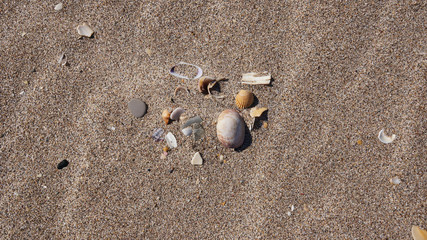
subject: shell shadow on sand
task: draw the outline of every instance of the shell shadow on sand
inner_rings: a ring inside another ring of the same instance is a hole
[[[240,147],[236,148],[235,149],[236,152],[241,152],[248,148],[252,143],[252,137],[248,127],[247,127],[246,123],[244,124],[245,128],[245,134],[244,141],[242,145]]]

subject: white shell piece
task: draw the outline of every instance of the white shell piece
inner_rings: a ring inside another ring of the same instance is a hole
[[[62,53],[58,60],[58,63],[63,66],[67,65],[68,61],[67,60],[67,55],[66,57],[65,53]]]
[[[61,3],[57,3],[59,4],[55,5],[54,10],[58,11],[62,10],[63,6],[63,4]]]
[[[191,164],[194,165],[201,165],[203,164],[203,160],[199,152],[196,152],[191,161]]]
[[[188,79],[188,80],[193,79],[197,79],[201,77],[203,73],[203,71],[200,67],[196,65],[183,62],[179,62],[179,63],[172,67],[170,71],[170,74],[179,78]],[[175,72],[175,67],[179,65],[187,65],[192,66],[196,68],[197,68],[197,73],[195,77],[190,78],[186,76],[181,75]]]
[[[79,25],[77,28],[78,34],[85,37],[89,37],[88,38],[92,36],[94,32],[85,22],[83,25]]]
[[[378,137],[380,141],[387,144],[392,142],[396,139],[396,135],[394,134],[393,133],[391,137],[390,137],[384,134],[384,129],[382,129],[379,133]]]
[[[249,73],[244,73],[242,76],[242,84],[255,85],[266,85],[270,84],[271,78],[271,74],[267,72],[263,72],[259,73],[255,72],[251,72]]]
[[[295,209],[294,205],[291,205],[291,211],[294,211]]]
[[[182,130],[183,134],[186,136],[190,136],[192,133],[192,127],[190,126],[191,127],[187,127],[183,129]]]
[[[181,114],[185,112],[185,110],[183,108],[179,107],[175,109],[173,109],[175,110],[171,113],[170,118],[171,119],[175,121],[178,121],[180,118]]]
[[[168,146],[172,149],[172,148],[176,148],[177,146],[177,142],[175,137],[171,132],[167,132],[169,133],[165,136],[165,139],[167,143]]]
[[[396,177],[391,178],[390,181],[391,183],[397,185],[401,183],[401,182],[400,178],[396,176]]]

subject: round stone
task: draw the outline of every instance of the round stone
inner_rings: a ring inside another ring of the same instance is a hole
[[[146,103],[138,99],[133,99],[128,103],[128,107],[130,111],[134,116],[138,118],[142,117],[146,114],[147,108],[147,107]]]

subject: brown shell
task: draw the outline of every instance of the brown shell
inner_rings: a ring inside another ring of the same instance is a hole
[[[253,104],[254,100],[254,96],[252,92],[247,90],[240,90],[240,91],[235,98],[237,107],[241,109],[249,107]]]
[[[205,77],[200,78],[198,86],[199,92],[204,93],[202,94],[207,94],[208,92],[208,87],[209,83],[213,82],[214,80],[215,82],[215,78],[210,77],[208,76],[203,76]]]
[[[167,126],[168,122],[169,124],[170,118],[170,112],[166,109],[164,110],[163,110],[162,114],[162,118]]]

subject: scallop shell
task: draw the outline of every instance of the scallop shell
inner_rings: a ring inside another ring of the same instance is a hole
[[[245,127],[243,119],[237,111],[230,109],[225,110],[219,115],[217,125],[217,136],[219,140],[225,147],[232,148],[238,148],[243,144],[245,135]]]
[[[178,121],[180,118],[181,114],[182,114],[186,111],[183,108],[179,107],[175,109],[175,111],[174,109],[170,115],[170,119],[175,120],[173,121]]]
[[[167,126],[168,122],[169,124],[170,117],[170,113],[169,111],[165,109],[166,110],[163,110],[162,114],[162,118]]]
[[[240,91],[235,98],[237,107],[238,107],[241,109],[246,108],[252,105],[252,104],[254,100],[254,96],[252,92],[247,90],[240,90]]]
[[[214,80],[215,82],[215,78],[207,76],[205,76],[199,79],[199,86],[198,84],[199,92],[200,92],[204,94],[207,94],[208,92],[208,87],[209,83],[213,82]]]

